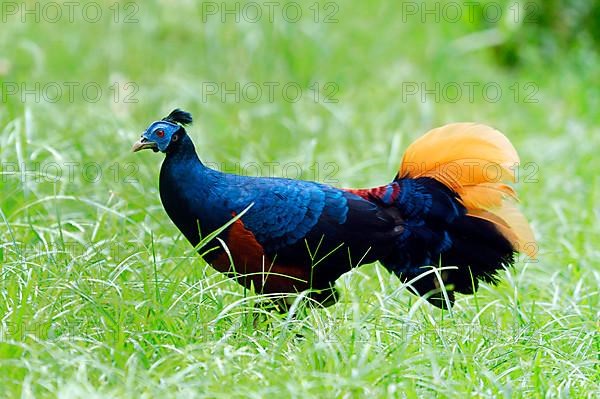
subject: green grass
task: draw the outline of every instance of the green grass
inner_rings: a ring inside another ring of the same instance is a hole
[[[20,14],[3,20],[0,41],[0,78],[4,95],[14,84],[95,83],[104,90],[98,102],[90,102],[77,89],[71,102],[66,93],[55,103],[19,94],[3,96],[0,115],[0,396],[11,397],[468,397],[596,397],[600,395],[600,251],[599,207],[600,199],[600,127],[598,123],[600,58],[584,41],[550,61],[540,57],[535,48],[521,42],[523,63],[510,69],[498,65],[490,48],[476,35],[478,27],[464,21],[421,24],[417,18],[404,21],[400,2],[340,2],[335,23],[313,23],[312,2],[302,3],[305,16],[298,24],[264,18],[258,23],[222,23],[217,15],[202,22],[202,7],[191,2],[138,3],[139,9],[120,8],[119,22],[133,9],[137,23],[113,23],[112,2],[100,2],[105,18],[92,24],[75,12],[75,22],[20,21]],[[452,313],[439,311],[410,295],[400,282],[378,265],[368,265],[347,274],[337,282],[343,299],[332,308],[306,311],[303,319],[256,311],[260,298],[210,269],[191,249],[163,211],[158,195],[158,171],[162,155],[130,153],[130,146],[149,123],[167,114],[175,105],[192,111],[197,121],[190,130],[202,159],[230,168],[256,161],[267,174],[269,162],[276,162],[275,175],[293,174],[299,165],[303,178],[332,181],[339,186],[381,185],[394,175],[404,147],[426,130],[448,122],[471,120],[490,124],[506,132],[521,154],[520,205],[532,223],[541,248],[536,262],[519,261],[513,270],[505,271],[500,286],[482,286],[476,297],[460,296]],[[295,104],[277,94],[271,102],[265,95],[257,102],[202,96],[203,88],[210,83],[297,83],[304,94]],[[403,95],[406,82],[432,86],[473,82],[498,85],[504,91],[498,101],[488,101],[476,90],[474,100],[448,101],[452,92],[438,99]],[[337,103],[314,101],[313,83],[335,83]],[[130,103],[123,99],[128,81],[138,89]],[[534,102],[525,101],[528,83],[535,89]]]

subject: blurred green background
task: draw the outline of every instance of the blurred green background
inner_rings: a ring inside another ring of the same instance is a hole
[[[600,6],[594,1],[392,1],[206,2],[168,0],[141,2],[58,2],[2,1],[0,28],[0,383],[7,397],[158,396],[291,397],[556,396],[591,397],[598,393],[599,232],[598,224],[600,128],[597,113],[600,106]],[[382,184],[393,178],[404,148],[423,132],[448,122],[477,121],[497,127],[511,139],[523,159],[517,188],[540,243],[538,262],[520,262],[499,287],[483,287],[478,298],[460,298],[452,318],[415,301],[396,280],[375,264],[351,272],[339,282],[345,299],[332,309],[312,312],[302,321],[269,314],[258,326],[253,320],[252,296],[211,269],[192,253],[159,204],[157,180],[161,155],[130,153],[131,145],[148,124],[177,107],[193,112],[195,123],[189,131],[203,160],[226,170],[305,178],[354,187]]]

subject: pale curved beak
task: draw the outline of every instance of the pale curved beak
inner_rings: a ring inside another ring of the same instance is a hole
[[[149,141],[144,137],[143,137],[132,145],[132,152],[137,152],[144,149],[151,149],[155,150],[158,148],[157,143]]]

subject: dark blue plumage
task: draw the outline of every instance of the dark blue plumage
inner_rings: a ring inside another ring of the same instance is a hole
[[[202,164],[184,127],[191,122],[191,115],[176,109],[171,115],[151,125],[134,146],[134,151],[147,148],[164,152],[166,156],[160,172],[160,196],[166,212],[192,245],[196,246],[202,237],[216,230],[249,207],[243,216],[209,245],[217,248],[204,256],[218,270],[236,278],[240,283],[266,293],[288,293],[311,289],[313,298],[325,304],[334,302],[336,297],[333,285],[340,275],[361,264],[378,261],[404,280],[412,279],[426,271],[421,266],[450,264],[459,266],[458,270],[445,273],[446,279],[458,292],[473,292],[472,276],[492,282],[494,271],[512,261],[513,246],[489,221],[469,217],[457,194],[439,181],[429,177],[413,178],[398,176],[390,183],[379,188],[360,190],[345,190],[314,182],[275,178],[257,178],[221,173]],[[432,276],[413,283],[413,291],[423,295],[440,287]],[[438,307],[444,305],[440,295],[434,293],[427,298]],[[474,254],[471,242],[483,240],[478,254]],[[223,248],[221,242],[225,243],[231,256]]]

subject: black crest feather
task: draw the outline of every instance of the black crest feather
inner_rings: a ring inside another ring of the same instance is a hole
[[[191,124],[193,120],[191,114],[178,108],[176,108],[166,117],[162,119],[162,120],[174,123],[177,123],[185,126],[186,125]]]

